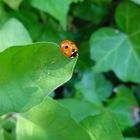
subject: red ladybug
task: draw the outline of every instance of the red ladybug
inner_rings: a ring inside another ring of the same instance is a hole
[[[61,42],[60,51],[61,49],[62,53],[68,57],[73,58],[77,56],[78,54],[78,48],[77,47],[72,41],[68,40],[65,40]]]

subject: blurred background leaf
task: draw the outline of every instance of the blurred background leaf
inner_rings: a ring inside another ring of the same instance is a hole
[[[107,106],[110,110],[118,122],[120,126],[121,129],[123,130],[127,129],[127,128],[132,126],[136,124],[135,123],[133,116],[133,108],[136,106],[138,106],[138,104],[134,95],[133,94],[132,90],[129,89],[123,86],[120,86],[117,88],[116,97],[115,97],[109,101]]]
[[[23,0],[15,0],[17,1],[13,0],[3,0],[9,7],[15,10],[18,10],[20,5]]]
[[[62,99],[58,101],[70,111],[72,116],[75,120],[79,122],[85,118],[90,115],[95,115],[99,113],[101,109],[102,108],[100,108],[96,105],[89,102],[89,101],[77,99]]]
[[[140,4],[140,0],[130,0],[133,2],[137,4]]]
[[[123,137],[120,130],[119,131],[119,126],[118,128],[117,124],[109,112],[104,112],[100,114],[93,117],[90,116],[81,121],[81,125],[86,128],[86,129],[90,136],[92,140],[111,140],[115,138],[115,140],[123,140]]]
[[[139,43],[140,45],[139,38],[140,20],[135,21],[134,19],[139,19],[139,14],[138,14],[140,11],[139,6],[127,1],[120,4],[117,9],[116,14],[116,18],[117,24],[119,28],[121,31],[115,29],[107,28],[101,29],[91,36],[90,44],[91,46],[91,58],[97,61],[96,65],[93,69],[97,72],[102,72],[106,71],[113,70],[116,74],[121,80],[126,81],[140,82],[139,75],[140,68],[139,59],[140,54],[139,53]],[[131,14],[130,10],[131,11],[133,11],[133,14]],[[132,16],[125,16],[127,15],[131,15]],[[124,12],[124,8],[125,10],[127,12]]]
[[[49,98],[47,98],[44,102],[35,108],[24,114],[18,118],[17,131],[17,139],[20,140],[37,140],[39,139],[44,140],[48,139],[49,140],[58,140],[58,137],[62,139],[60,140],[72,140],[70,139],[76,140],[80,137],[81,140],[91,140],[87,132],[72,119],[68,111],[63,107],[56,102]]]
[[[11,46],[20,45],[24,45],[32,43],[32,41],[28,33],[28,32],[20,22],[16,19],[12,18],[13,19],[8,20],[5,24],[0,30],[0,51],[2,51]]]

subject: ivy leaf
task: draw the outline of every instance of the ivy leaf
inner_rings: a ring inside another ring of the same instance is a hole
[[[99,5],[108,6],[112,3],[113,0],[90,0]]]
[[[135,122],[133,118],[133,113],[132,111],[133,107],[138,106],[138,104],[134,96],[132,91],[124,86],[120,86],[117,88],[117,92],[115,97],[109,101],[107,106],[110,110],[112,113],[114,117],[118,121],[119,127],[120,125],[121,130],[124,130],[135,125]]]
[[[18,9],[20,5],[23,0],[15,0],[17,1],[13,0],[3,0],[9,7],[15,10],[19,10]]]
[[[86,129],[90,136],[92,140],[114,140],[112,139],[119,140],[123,140],[123,138],[120,130],[116,122],[113,118],[113,117],[110,112],[105,111],[107,112],[104,112],[98,115],[94,116],[90,116],[81,121],[81,125]]]
[[[9,15],[8,14],[4,8],[5,8],[5,3],[4,5],[3,0],[0,0],[0,29],[2,27],[5,22],[9,19]]]
[[[44,29],[43,30],[41,34],[38,38],[39,41],[46,41],[60,43],[61,41],[66,39],[67,37],[69,40],[73,40],[74,38],[72,34],[66,31],[62,30],[56,30],[60,25],[52,18],[51,18],[47,21],[47,25],[43,26]]]
[[[94,68],[94,71],[99,72],[103,72],[111,70],[113,70],[115,73],[121,80],[126,81],[140,82],[139,74],[140,68],[140,51],[139,46],[140,42],[139,38],[140,34],[140,23],[139,16],[140,10],[139,6],[132,3],[133,2],[126,1],[121,3],[117,9],[116,14],[116,21],[118,26],[121,31],[113,29],[114,28],[105,28],[98,31],[94,34],[91,37],[90,43],[91,45],[91,58],[95,60],[96,60],[96,64]],[[131,11],[133,11],[133,15],[132,13]]]
[[[75,65],[77,58],[75,59],[71,59],[64,56],[60,51],[59,46],[53,43],[35,43],[35,44],[11,47],[0,53],[0,67],[1,65],[0,74],[0,106],[1,110],[0,111],[0,115],[5,113],[8,112],[20,112],[25,111],[34,106],[38,104],[42,101],[44,97],[50,93],[56,88],[67,81],[71,78],[73,69]]]
[[[16,19],[14,18],[12,18],[8,20],[0,30],[0,51],[2,51],[7,48],[11,46],[18,45],[24,45],[32,43],[32,41],[27,31],[21,22],[20,22]]]
[[[133,2],[140,5],[140,0],[130,0]]]
[[[95,4],[90,1],[85,1],[83,2],[78,4],[74,6],[74,10],[73,8],[72,12],[74,15],[75,16],[81,19],[85,20],[90,21],[94,24],[98,25],[99,24],[103,22],[107,15],[107,9],[105,7],[101,6],[99,6]]]
[[[70,4],[73,2],[76,2],[80,0],[62,0],[64,1],[56,0],[39,0],[41,1],[35,0],[31,0],[31,4],[32,6],[37,8],[46,12],[52,16],[59,21],[64,30],[66,30],[67,19],[67,15],[70,8]]]
[[[76,88],[81,94],[83,98],[89,101],[94,104],[99,105],[97,106],[102,106],[102,105],[101,101],[105,101],[111,94],[112,90],[113,87],[111,83],[105,79],[105,77],[101,74],[95,74],[92,72],[86,71],[83,76],[82,80],[76,84]]]
[[[80,136],[80,140],[91,140],[89,136],[85,130],[72,119],[69,112],[63,107],[53,100],[49,98],[47,98],[44,102],[32,109],[26,113],[22,114],[22,116],[19,116],[17,124],[17,139],[20,140],[45,140],[59,140],[57,139],[64,140],[78,140]]]
[[[131,138],[124,138],[124,140],[140,140],[140,138],[133,138],[129,137]]]
[[[4,130],[2,129],[0,129],[0,136],[1,140],[4,140],[4,138],[3,134]]]
[[[82,99],[78,100],[80,99],[76,99],[72,98],[74,99],[62,99],[58,101],[70,111],[71,115],[75,120],[79,122],[85,118],[90,115],[94,115],[99,113],[101,109],[96,105],[95,105],[92,103],[85,100],[80,100]]]
[[[71,3],[75,2],[75,3],[79,2],[83,2],[85,0],[68,0],[70,4]]]
[[[31,9],[31,7],[27,7],[29,8],[21,8],[18,12],[12,11],[10,12],[10,16],[13,17],[14,17],[22,22],[23,25],[25,26],[29,33],[32,39],[32,40],[37,41],[38,41],[38,39],[42,33],[43,29],[44,30],[41,22],[38,22],[38,18],[39,18],[36,12],[34,12],[35,10],[34,8],[33,12],[29,12]],[[26,17],[30,17],[30,21],[28,18]]]
[[[67,0],[59,1],[61,0],[40,0],[38,3],[38,0],[31,0],[31,5],[37,8],[46,12],[55,18],[59,21],[63,28],[64,29],[66,29],[66,24],[67,20],[66,20],[69,9],[69,4]]]

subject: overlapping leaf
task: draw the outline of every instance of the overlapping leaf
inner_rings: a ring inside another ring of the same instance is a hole
[[[27,31],[21,22],[20,22],[16,19],[14,18],[12,18],[8,20],[0,30],[0,51],[2,51],[11,46],[18,45],[24,45],[32,43],[32,41]]]
[[[87,117],[87,116],[92,115],[98,114],[100,112],[100,108],[96,105],[94,105],[94,104],[90,102],[85,100],[75,99],[63,99],[58,101],[63,105],[70,111],[71,115],[75,120],[79,122],[80,121]]]
[[[111,94],[112,90],[112,84],[104,78],[104,76],[100,74],[95,74],[92,72],[86,71],[88,72],[85,72],[81,81],[77,83],[76,84],[76,89],[81,93],[83,98],[93,103],[94,104],[101,106],[102,104],[101,102],[106,100]]]
[[[80,140],[91,140],[87,132],[74,121],[71,117],[68,111],[56,102],[49,98],[48,97],[45,101],[38,106],[23,114],[23,116],[20,116],[18,120],[17,129],[17,140],[42,140],[59,140],[57,139],[64,140],[79,140],[80,137]]]
[[[20,5],[23,0],[15,0],[17,1],[13,0],[3,0],[8,6],[15,10],[19,10],[18,9]]]
[[[70,6],[70,5],[72,2],[76,2],[80,0],[62,0],[64,1],[60,0],[39,0],[41,1],[35,0],[29,0],[31,1],[31,5],[37,8],[46,12],[55,18],[59,21],[63,28],[64,29],[66,29],[67,20],[67,16]]]

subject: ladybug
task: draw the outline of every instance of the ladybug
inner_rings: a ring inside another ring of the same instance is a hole
[[[65,40],[61,42],[60,51],[61,49],[62,53],[68,57],[73,58],[77,56],[78,56],[78,50],[77,46],[71,41],[69,40]]]

